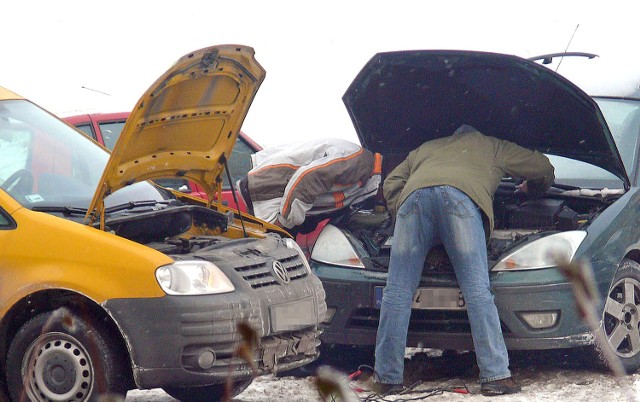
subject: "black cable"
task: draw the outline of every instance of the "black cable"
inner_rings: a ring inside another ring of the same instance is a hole
[[[384,395],[378,394],[371,390],[372,393],[363,398],[359,397],[358,392],[351,387],[350,390],[355,394],[359,401],[364,402],[407,402],[423,400],[429,397],[443,394],[446,392],[452,392],[464,394],[471,394],[465,382],[462,380],[462,386],[452,386],[453,379],[437,387],[419,390],[414,389],[424,383],[421,379],[408,386],[399,393]],[[374,368],[365,364],[361,364],[356,371],[349,375],[350,380],[367,380],[371,379],[375,382],[379,381],[379,377]],[[325,402],[338,402],[338,396],[333,394],[323,395],[319,392],[320,398]],[[409,397],[400,397],[404,395],[416,395]],[[395,399],[388,399],[392,397]]]
[[[359,400],[365,402],[399,402],[420,401],[432,396],[441,395],[444,393],[444,390],[432,390],[425,392],[420,391],[416,392],[411,392],[411,394],[418,394],[418,396],[409,398],[395,398],[399,395],[380,395],[374,394]],[[386,397],[394,397],[394,399],[389,399]]]
[[[387,395],[382,395],[375,393],[375,392],[363,398],[358,398],[362,402],[389,402],[393,401],[398,402],[405,402],[422,400],[429,397],[444,394],[444,392],[460,392],[458,390],[465,390],[460,394],[471,394],[465,382],[462,381],[462,387],[455,387],[451,385],[452,381],[449,381],[437,387],[420,390],[413,390],[424,382],[419,380],[408,386],[401,392],[397,394]],[[378,381],[379,377],[378,374],[373,367],[363,364],[358,367],[356,373],[371,373],[370,377],[373,377],[373,381]],[[418,396],[405,398],[399,398],[398,396],[406,394],[411,395],[419,394]],[[327,402],[335,402],[335,396],[332,401],[324,401]],[[387,399],[391,396],[395,399]]]
[[[420,381],[409,387],[404,392],[404,394],[411,395],[418,395],[414,397],[402,398],[398,398],[399,395],[403,395],[403,393],[387,395],[371,394],[364,398],[360,398],[360,402],[389,402],[393,401],[398,402],[405,402],[422,400],[429,397],[443,394],[446,392],[456,392],[448,387],[438,387],[421,390],[411,390],[423,382]],[[467,386],[463,382],[463,387],[467,392],[469,394]],[[394,397],[394,399],[388,399],[388,397]]]

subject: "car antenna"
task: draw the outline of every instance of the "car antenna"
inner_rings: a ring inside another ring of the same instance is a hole
[[[227,178],[232,190],[231,192],[233,197],[240,220],[244,236],[246,239],[247,235],[242,213],[240,210],[240,206],[236,192],[234,189],[233,184],[232,178],[228,166],[226,157],[223,153],[220,158],[222,163],[224,164],[224,168],[226,172]]]
[[[566,47],[564,52],[566,53],[567,52],[570,45],[580,24],[578,23],[575,28],[573,33]],[[555,71],[558,72],[560,66],[563,60],[564,56],[562,56]]]
[[[86,90],[96,92],[107,96],[111,96],[111,94],[95,89],[84,86],[81,86],[81,88]]]

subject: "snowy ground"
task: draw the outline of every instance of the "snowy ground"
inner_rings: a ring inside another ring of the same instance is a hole
[[[613,377],[606,371],[593,364],[587,354],[580,352],[532,352],[512,354],[511,362],[514,378],[523,388],[520,394],[489,398],[480,395],[477,380],[477,368],[474,363],[472,354],[466,353],[454,356],[441,356],[438,351],[427,351],[415,355],[406,363],[405,382],[412,383],[422,381],[411,394],[375,399],[366,392],[356,393],[348,387],[346,375],[334,370],[347,386],[347,401],[357,401],[369,397],[366,401],[478,401],[485,400],[508,401],[596,401],[600,402],[613,401],[629,401],[640,402],[640,373],[617,379]],[[317,390],[314,376],[300,377],[276,377],[271,375],[256,378],[251,386],[233,400],[237,402],[270,401],[323,401]],[[127,394],[126,402],[175,402],[175,400],[160,390],[132,391]],[[468,387],[469,394],[461,394],[448,391],[438,392],[439,388]],[[352,382],[351,387],[366,385]]]

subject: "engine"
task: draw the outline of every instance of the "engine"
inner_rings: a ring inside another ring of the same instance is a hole
[[[494,229],[488,242],[488,257],[490,261],[495,261],[512,246],[533,236],[538,237],[550,232],[573,230],[584,228],[619,196],[604,194],[592,190],[585,196],[581,190],[552,187],[543,198],[527,199],[526,195],[516,192],[516,184],[509,181],[503,181],[494,196]],[[369,209],[365,208],[353,211],[346,217],[341,217],[342,222],[334,223],[341,227],[346,227],[370,254],[369,264],[372,269],[386,270],[388,265],[393,227],[392,219],[386,209],[378,206]],[[425,270],[436,271],[452,271],[449,261],[443,246],[435,246],[428,255],[425,264]]]

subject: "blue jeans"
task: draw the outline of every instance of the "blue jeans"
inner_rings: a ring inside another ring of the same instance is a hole
[[[403,383],[404,355],[413,296],[418,288],[427,252],[434,246],[442,242],[453,266],[458,283],[465,299],[477,361],[480,371],[480,382],[487,382],[510,377],[508,356],[502,333],[498,314],[490,288],[485,234],[480,210],[466,194],[450,186],[437,186],[420,189],[412,193],[402,204],[397,213],[387,281],[383,294],[375,354],[375,370],[381,383],[398,384]]]

